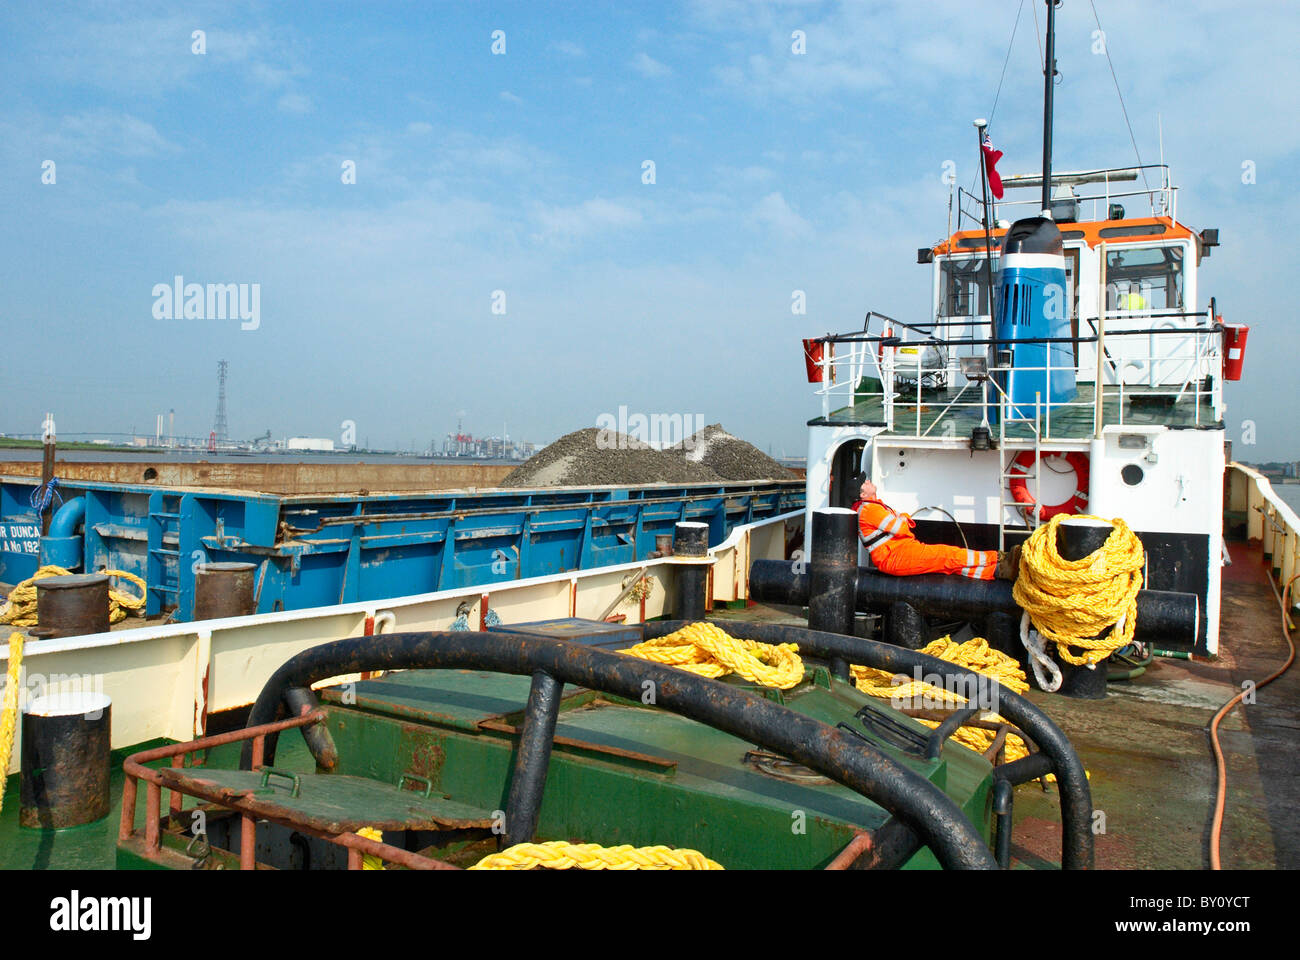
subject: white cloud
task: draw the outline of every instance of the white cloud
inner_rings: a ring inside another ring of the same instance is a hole
[[[755,186],[764,184],[772,180],[775,175],[774,171],[769,168],[758,165],[750,165],[741,168],[726,166],[720,166],[717,172],[722,181],[729,186]]]
[[[295,92],[290,92],[281,96],[277,102],[277,107],[283,112],[300,114],[310,112],[312,108],[312,101],[308,96]]]
[[[418,135],[427,135],[433,131],[433,126],[427,122],[421,121],[413,121],[407,125],[406,129],[409,134]]]
[[[52,142],[64,149],[89,155],[113,153],[129,157],[144,157],[166,152],[178,152],[181,148],[164,137],[149,123],[133,115],[109,110],[94,110],[64,117],[51,138]]]
[[[579,44],[569,40],[560,40],[551,44],[552,49],[566,56],[573,57],[581,57],[585,55],[585,49]]]
[[[672,74],[672,69],[666,65],[652,58],[643,52],[639,52],[631,62],[631,68],[648,79],[657,79],[666,77]]]
[[[580,238],[608,230],[635,226],[642,222],[642,214],[635,208],[598,197],[573,206],[538,206],[534,212],[534,219],[540,227],[539,238]]]
[[[524,99],[509,91],[501,91],[499,95],[500,99],[507,102],[515,104],[523,104]]]
[[[792,209],[780,192],[772,192],[761,199],[754,207],[750,215],[750,220],[771,228],[778,233],[787,237],[806,237],[814,233],[811,224]]]

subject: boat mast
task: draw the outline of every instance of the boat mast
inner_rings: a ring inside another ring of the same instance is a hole
[[[983,220],[986,243],[985,254],[985,271],[988,294],[990,324],[996,315],[994,307],[994,288],[991,264],[993,249],[991,234],[992,227],[988,194],[988,180],[986,158],[983,146],[987,121],[982,118],[973,122],[977,130],[977,138],[981,170],[981,182],[983,194]],[[975,307],[978,313],[978,302]]]
[[[1044,70],[1045,80],[1042,185],[1042,215],[1051,218],[1051,169],[1052,147],[1053,100],[1054,78],[1056,74],[1054,52],[1054,11],[1061,0],[1045,0],[1047,8],[1045,58]]]

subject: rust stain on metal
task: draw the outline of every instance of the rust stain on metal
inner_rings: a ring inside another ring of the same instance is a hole
[[[201,693],[201,701],[197,705],[196,728],[202,736],[206,734],[208,715],[210,660],[203,670],[200,687]]]
[[[428,779],[437,787],[441,780],[441,774],[445,761],[445,753],[440,742],[434,737],[429,735],[429,730],[419,725],[405,723],[401,725],[405,747],[409,750],[410,760],[405,772]]]
[[[124,462],[108,461],[79,462],[59,461],[55,467],[60,480],[120,483],[140,486],[190,488],[289,495],[336,494],[361,494],[464,490],[472,488],[494,488],[518,464],[376,464],[354,463],[319,464],[303,463],[233,463],[137,461]],[[40,478],[41,463],[16,461],[4,464],[5,475]]]

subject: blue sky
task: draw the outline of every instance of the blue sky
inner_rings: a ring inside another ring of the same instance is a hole
[[[989,115],[1020,1],[910,3],[695,3],[7,4],[0,13],[0,201],[6,214],[0,249],[5,375],[0,382],[0,431],[36,432],[45,409],[56,411],[60,433],[152,428],[155,414],[176,408],[177,433],[205,435],[213,424],[216,360],[230,360],[230,435],[339,435],[345,419],[373,446],[425,446],[464,413],[467,429],[545,442],[618,410],[696,414],[777,453],[803,454],[806,420],[820,409],[804,378],[798,338],[856,326],[867,308],[918,320],[929,311],[929,277],[914,251],[945,234],[948,159],[969,186],[976,161],[971,118]],[[1243,459],[1297,458],[1291,252],[1300,133],[1293,99],[1300,75],[1291,47],[1300,19],[1292,3],[1096,2],[1144,161],[1157,160],[1156,114],[1179,191],[1179,218],[1193,228],[1220,227],[1223,245],[1202,268],[1202,296],[1216,295],[1227,320],[1252,324],[1245,383],[1228,387],[1230,435]],[[1134,157],[1105,58],[1092,54],[1094,19],[1088,0],[1067,0],[1058,17],[1057,169],[1126,164]],[[1036,172],[1040,163],[1041,75],[1032,14],[1042,3],[1026,0],[992,127],[1004,173]],[[260,283],[260,327],[244,331],[237,320],[155,319],[152,288],[180,273],[191,283]],[[1256,421],[1256,446],[1240,446],[1242,420]],[[794,289],[807,291],[808,315],[790,314]],[[206,54],[192,53],[192,31],[205,30]],[[806,33],[806,54],[791,52],[793,30]],[[505,55],[492,54],[494,30],[505,31]],[[1255,163],[1256,183],[1241,183],[1242,162]],[[356,184],[341,183],[343,162],[355,163]],[[506,314],[491,312],[495,290],[505,291]],[[56,183],[41,183],[44,161],[55,162]],[[655,162],[655,184],[642,183],[644,161]]]

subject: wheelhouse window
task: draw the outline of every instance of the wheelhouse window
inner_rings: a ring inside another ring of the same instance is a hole
[[[1183,309],[1183,270],[1184,250],[1183,246],[1150,246],[1107,251],[1107,291],[1108,311],[1162,311]]]
[[[989,298],[985,256],[971,256],[946,259],[940,263],[940,286],[938,315],[945,317],[969,317],[990,315]],[[999,269],[998,257],[994,256],[992,270],[995,280]]]

